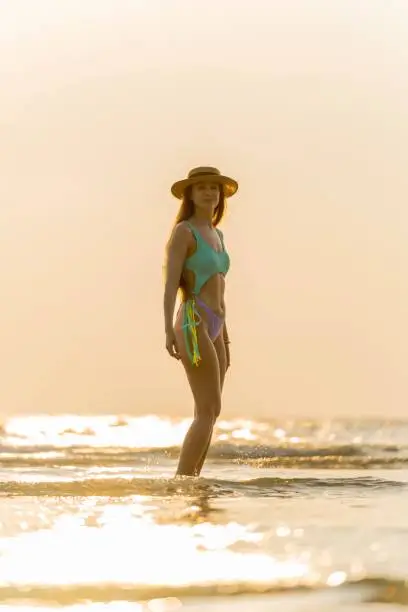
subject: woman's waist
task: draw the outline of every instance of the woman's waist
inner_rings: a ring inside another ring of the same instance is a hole
[[[223,306],[223,299],[219,296],[215,296],[207,295],[202,293],[198,295],[196,294],[190,293],[185,295],[183,302],[193,302],[198,310],[205,309],[203,310],[209,309],[215,314],[219,317],[224,318],[225,316],[225,309]]]
[[[220,273],[212,275],[212,276],[203,282],[204,279],[194,277],[194,275],[187,274],[183,279],[183,291],[190,296],[194,294],[200,296],[205,301],[209,301],[213,303],[222,303],[223,296],[225,291],[225,276]]]

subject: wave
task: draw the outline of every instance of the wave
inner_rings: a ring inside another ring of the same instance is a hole
[[[137,495],[168,497],[169,496],[186,496],[205,495],[213,498],[229,496],[275,497],[297,495],[320,495],[322,490],[330,490],[340,493],[361,490],[369,492],[387,489],[396,489],[407,488],[408,483],[372,477],[342,478],[292,478],[264,477],[240,481],[186,477],[170,478],[113,478],[104,478],[47,482],[0,481],[0,496],[28,496],[81,497],[99,496],[106,497],[125,497]]]
[[[328,592],[332,594],[338,604],[338,596],[345,595],[354,595],[359,603],[380,603],[408,605],[408,584],[405,580],[373,576],[344,582],[338,586],[328,587],[325,583],[315,584],[267,584],[246,582],[168,586],[164,585],[110,584],[52,585],[20,585],[0,586],[0,601],[6,603],[11,601],[28,602],[33,604],[72,605],[82,603],[105,603],[122,601],[135,602],[143,600],[165,598],[216,598],[233,596],[288,595],[312,594]]]
[[[314,468],[346,469],[391,468],[405,467],[408,463],[408,448],[394,445],[360,445],[352,444],[315,447],[311,446],[281,446],[221,443],[215,443],[210,449],[208,457],[211,461],[228,462],[251,465],[255,467]],[[0,448],[0,468],[46,467],[97,467],[134,466],[140,464],[155,464],[167,459],[177,459],[180,451],[179,446],[129,449],[121,447],[95,447],[87,445],[79,445],[66,448],[50,445],[39,446],[35,445],[21,447],[2,444]]]

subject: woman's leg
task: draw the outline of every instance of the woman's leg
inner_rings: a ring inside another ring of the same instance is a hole
[[[214,347],[216,351],[217,355],[219,368],[220,378],[220,382],[221,394],[223,387],[225,378],[226,368],[226,355],[225,346],[222,334],[222,330],[221,332],[214,342]],[[196,475],[199,476],[201,472],[203,465],[207,455],[211,440],[212,433],[206,447],[197,465],[196,471]],[[219,413],[214,416],[218,419]],[[197,409],[195,405],[195,415]],[[220,404],[220,410],[221,408],[221,402]]]
[[[196,475],[199,462],[209,445],[215,420],[219,414],[221,406],[221,391],[219,362],[216,349],[208,334],[204,321],[197,328],[201,359],[198,367],[192,364],[187,353],[183,332],[178,321],[175,328],[176,339],[181,357],[193,395],[195,403],[195,417],[187,433],[182,447],[177,471],[177,475]],[[183,316],[180,311],[179,317]]]

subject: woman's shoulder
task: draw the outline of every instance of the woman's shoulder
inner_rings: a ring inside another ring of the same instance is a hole
[[[175,230],[177,227],[178,231],[191,231],[191,225],[189,221],[188,220],[184,220],[179,222],[175,225]]]
[[[191,230],[191,225],[188,220],[184,220],[179,222],[174,226],[174,228],[173,232],[178,235],[187,237],[187,236],[191,235],[192,229]]]
[[[192,237],[191,227],[188,221],[181,221],[176,223],[173,229],[171,237],[172,241],[191,241]]]

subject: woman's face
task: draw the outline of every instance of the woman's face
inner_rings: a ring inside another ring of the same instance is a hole
[[[207,211],[215,209],[219,202],[220,194],[220,186],[216,183],[208,182],[201,182],[193,185],[192,188],[192,199],[196,208]]]

